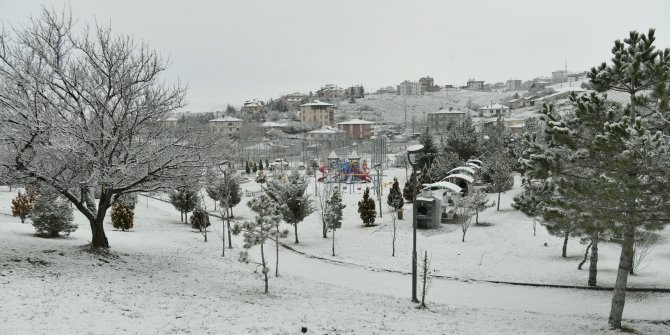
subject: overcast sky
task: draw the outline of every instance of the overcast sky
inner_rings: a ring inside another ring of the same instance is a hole
[[[445,1],[394,0],[376,1],[354,0],[321,1],[313,0],[290,1],[266,0],[215,1],[123,0],[18,1],[0,0],[0,19],[5,26],[24,23],[29,16],[38,14],[42,4],[59,9],[68,4],[79,21],[111,23],[113,30],[146,41],[173,61],[165,79],[185,81],[189,86],[189,109],[193,111],[210,111],[228,103],[239,106],[244,100],[275,98],[285,93],[314,91],[329,82],[344,87],[360,83],[368,90],[430,75],[439,84],[462,84],[470,78],[491,82],[549,76],[553,70],[562,69],[567,59],[568,71],[582,71],[609,59],[614,40],[624,38],[630,30],[647,31],[651,26],[657,29],[657,47],[670,47],[670,1],[571,0],[549,1]]]

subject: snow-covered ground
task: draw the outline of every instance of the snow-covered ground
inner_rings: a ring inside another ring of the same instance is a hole
[[[68,238],[44,239],[34,236],[32,226],[10,216],[9,203],[15,194],[2,187],[0,196],[0,334],[110,334],[129,333],[298,334],[302,326],[315,334],[437,334],[441,333],[474,334],[506,333],[519,334],[607,333],[606,318],[609,300],[609,292],[522,287],[435,279],[428,297],[429,310],[417,310],[409,300],[409,276],[394,273],[374,271],[361,267],[340,265],[306,257],[283,249],[280,253],[280,278],[271,278],[269,295],[262,294],[262,284],[253,273],[254,266],[237,262],[241,241],[234,237],[235,248],[222,257],[220,241],[215,233],[210,233],[210,242],[203,242],[203,236],[179,221],[179,213],[166,203],[141,197],[136,209],[135,228],[129,232],[115,231],[108,223],[106,227],[112,249],[110,254],[92,254],[82,248],[90,238],[90,229],[81,215],[75,215],[81,228]],[[346,194],[346,220],[336,242],[337,259],[364,262],[372,266],[395,265],[378,256],[390,253],[390,240],[383,226],[363,229],[353,213],[360,194]],[[630,294],[624,317],[627,325],[643,333],[664,333],[668,328],[667,322],[641,320],[669,320],[669,294]],[[311,217],[300,226],[301,249],[316,253],[331,244],[321,238],[315,217]],[[495,224],[486,228],[473,227],[464,246],[487,237],[490,245],[522,245],[523,241],[491,242],[514,234],[500,236],[500,231],[477,234],[478,229],[495,229]],[[439,244],[439,235],[449,239],[459,233],[445,228],[428,235],[421,231],[420,240]],[[406,231],[399,236],[396,260],[407,269],[407,247],[400,247],[409,236]],[[563,260],[548,258],[534,272],[563,272],[554,267]],[[250,217],[245,198],[234,210],[238,220]],[[519,257],[486,258],[481,266],[503,260],[512,268]],[[424,248],[432,253],[434,265],[438,265],[441,251]],[[244,183],[244,188],[257,189],[257,183]],[[511,248],[503,248],[498,252],[505,255]],[[531,227],[525,224],[524,232],[531,233]],[[213,229],[221,230],[217,219]],[[649,272],[659,265],[652,262]],[[251,256],[258,256],[257,250],[251,250]],[[291,245],[291,235],[284,241]],[[443,264],[451,264],[446,256]],[[493,216],[484,221],[493,223]]]

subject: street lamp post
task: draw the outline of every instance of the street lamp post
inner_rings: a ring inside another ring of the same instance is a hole
[[[376,172],[377,176],[377,183],[376,188],[379,205],[379,213],[381,219],[383,217],[382,213],[381,192],[381,186],[380,171],[381,163],[380,165],[379,163],[374,165],[374,168]]]
[[[229,227],[230,225],[230,216],[229,212],[230,194],[227,175],[229,168],[230,170],[230,162],[227,160],[223,160],[217,166],[219,170],[223,173],[224,177],[224,181],[226,184],[226,218]],[[226,223],[222,221],[222,256],[225,256],[225,227]],[[224,164],[228,164],[228,169],[223,169],[222,167]]]
[[[416,200],[417,196],[416,192],[415,185],[411,185],[413,193],[413,205],[412,220],[413,226],[412,269],[412,302],[418,303],[419,301],[417,297],[417,254],[416,245],[417,223],[417,217]],[[424,152],[424,146],[420,144],[414,145],[407,148],[407,155],[408,161],[412,167],[413,171],[415,171],[420,159]]]

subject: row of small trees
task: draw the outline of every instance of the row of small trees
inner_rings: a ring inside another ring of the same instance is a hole
[[[270,166],[267,157],[265,160],[265,166],[263,163],[263,159],[259,159],[259,161],[257,165],[255,161],[254,162],[248,161],[245,162],[245,172],[246,174],[255,173],[258,171],[264,171],[265,167],[269,169]]]

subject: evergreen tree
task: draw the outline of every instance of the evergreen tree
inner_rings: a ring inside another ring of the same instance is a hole
[[[573,113],[560,114],[547,105],[541,110],[550,141],[543,155],[523,156],[533,168],[530,173],[551,175],[562,195],[560,199],[571,199],[553,206],[565,212],[573,211],[585,217],[596,218],[593,222],[623,235],[622,247],[609,321],[610,326],[620,329],[628,277],[633,267],[635,237],[638,231],[662,229],[669,221],[666,214],[670,211],[670,182],[668,175],[670,156],[670,118],[668,81],[670,68],[670,49],[658,50],[654,47],[654,29],[646,35],[633,32],[623,41],[614,41],[612,65],[603,64],[592,69],[589,75],[592,87],[601,92],[612,89],[629,94],[630,102],[624,106],[609,102],[595,94],[580,97],[572,96],[571,101],[575,107]]]
[[[188,213],[193,211],[196,207],[199,202],[200,202],[200,198],[197,191],[193,189],[186,187],[180,187],[177,189],[169,192],[169,200],[176,210],[180,211],[181,217],[181,221],[184,222],[187,220]]]
[[[430,184],[434,182],[428,165],[424,165],[422,168],[421,173],[419,177],[419,184],[420,188],[425,184]]]
[[[255,173],[259,170],[258,169],[256,162],[253,162],[252,168],[252,172]]]
[[[457,123],[447,134],[447,140],[444,150],[449,153],[455,153],[457,156],[459,161],[464,161],[480,155],[479,146],[479,134],[476,130],[471,118],[468,116],[463,122]]]
[[[479,226],[478,218],[478,214],[482,211],[495,205],[495,202],[490,202],[488,194],[480,190],[472,192],[471,199],[471,204],[472,208],[475,212],[475,224]]]
[[[193,229],[198,229],[201,233],[205,229],[211,225],[209,215],[205,210],[201,208],[196,208],[190,218],[190,222]]]
[[[26,193],[22,193],[20,190],[17,195],[11,202],[11,206],[12,214],[14,217],[18,216],[23,224],[27,216],[29,216],[33,208],[33,202],[30,196]]]
[[[307,187],[309,183],[306,175],[302,175],[297,169],[293,169],[287,176],[280,176],[268,182],[266,192],[271,198],[279,204],[279,209],[282,217],[285,222],[294,226],[295,239],[295,243],[299,243],[298,234],[298,224],[302,222],[306,217],[312,213],[315,209],[309,196],[306,192]]]
[[[414,195],[418,195],[421,189],[421,186],[418,181],[416,175],[417,174],[413,171],[410,176],[410,180],[406,181],[405,185],[403,189],[403,196],[406,201],[410,203],[412,203],[414,199]]]
[[[433,136],[430,132],[430,127],[426,126],[424,131],[421,135],[418,142],[424,146],[423,152],[423,156],[419,157],[418,164],[419,167],[427,166],[429,170],[435,157],[437,153],[437,148],[434,142]]]
[[[132,208],[128,205],[121,201],[117,201],[112,205],[111,216],[111,221],[114,228],[119,229],[123,231],[129,230],[133,228],[134,212]]]
[[[43,189],[41,194],[36,197],[32,214],[32,223],[35,228],[38,235],[44,237],[57,237],[61,232],[67,236],[78,228],[74,221],[73,211],[68,202],[58,196],[58,194],[54,191]]]
[[[451,151],[445,146],[437,155],[432,167],[431,168],[429,173],[433,181],[439,181],[443,179],[448,175],[450,170],[457,167],[462,166],[462,162],[457,154]]]
[[[342,204],[341,193],[339,192],[333,192],[333,194],[327,205],[327,210],[325,216],[325,220],[327,223],[329,229],[332,230],[333,243],[332,244],[332,256],[335,256],[335,230],[341,228],[342,221],[343,215],[342,211],[347,205]]]
[[[245,164],[245,172],[246,174],[250,174],[251,170],[250,171],[249,161],[246,161]]]
[[[505,151],[496,151],[490,153],[486,158],[483,170],[483,179],[490,182],[490,186],[488,190],[493,193],[498,193],[497,210],[500,210],[500,203],[501,193],[511,189],[514,181],[512,168],[513,162]]]
[[[270,165],[267,158],[265,158],[265,167],[269,169]]]
[[[363,222],[366,227],[374,225],[375,220],[376,216],[376,208],[374,200],[369,195],[369,187],[366,187],[363,196],[362,200],[358,202],[358,211]]]
[[[247,250],[240,252],[240,256],[239,261],[247,263],[253,263],[261,267],[259,275],[264,282],[264,292],[269,293],[269,275],[270,269],[267,263],[265,253],[264,246],[267,239],[273,237],[277,240],[281,237],[287,236],[288,231],[279,232],[278,228],[281,218],[279,213],[279,209],[275,201],[264,194],[249,201],[248,206],[256,213],[254,221],[245,221],[242,225],[236,224],[233,228],[234,235],[243,234],[244,242],[243,249],[249,249],[256,245],[260,246],[261,262],[254,262],[249,256]]]
[[[398,180],[394,176],[394,180],[388,195],[387,198],[387,203],[389,207],[396,211],[400,213],[404,205],[403,195],[400,190]],[[401,214],[398,214],[399,218],[402,219]]]
[[[263,171],[264,170],[263,161],[262,159],[259,159],[259,163],[258,168],[259,171]]]

